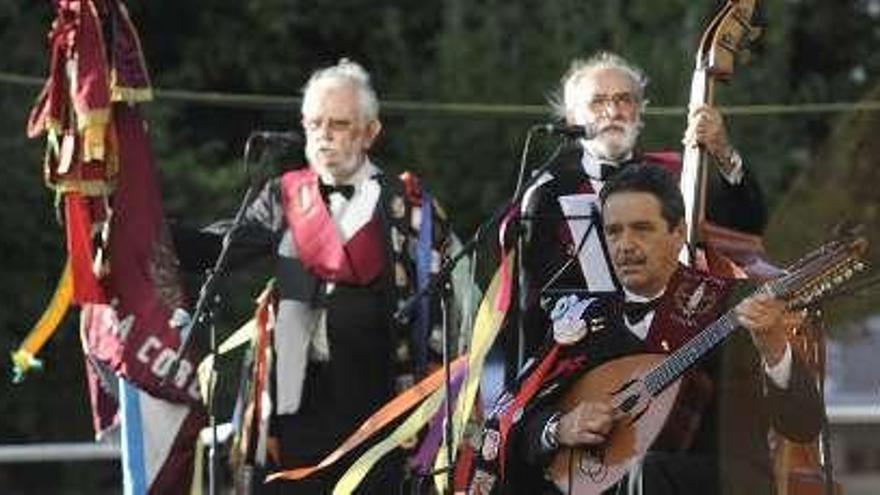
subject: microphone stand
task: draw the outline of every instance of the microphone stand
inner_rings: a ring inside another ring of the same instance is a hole
[[[410,314],[421,299],[429,295],[440,293],[440,289],[448,284],[453,271],[460,260],[470,255],[485,237],[484,233],[499,224],[508,213],[520,203],[525,193],[546,172],[552,168],[565,145],[565,142],[559,144],[545,160],[524,183],[520,182],[513,196],[478,227],[469,240],[452,256],[444,258],[438,273],[431,275],[427,283],[406,300],[404,304],[395,312],[394,317],[398,322],[407,323]],[[445,472],[447,483],[447,492],[451,494],[453,490],[454,474],[452,451],[453,432],[451,397],[451,375],[448,320],[444,314],[442,359],[444,371],[444,386],[446,401],[444,438],[447,459],[445,467],[420,476],[428,477]],[[544,129],[544,126],[533,126],[528,132],[523,157],[526,153],[533,133]]]
[[[208,390],[206,399],[211,439],[208,447],[209,467],[208,494],[213,495],[217,494],[217,455],[218,437],[215,406],[215,389],[217,373],[217,339],[212,307],[218,303],[220,298],[216,293],[218,283],[226,271],[231,246],[234,241],[234,235],[242,223],[247,208],[253,199],[255,192],[262,181],[251,177],[249,166],[249,159],[253,142],[258,139],[266,139],[259,133],[252,133],[246,141],[243,154],[243,164],[248,180],[248,185],[231,225],[223,236],[220,251],[212,267],[206,271],[206,276],[199,291],[199,296],[191,317],[181,331],[181,343],[162,382],[163,386],[170,377],[174,376],[182,358],[188,351],[197,327],[207,323],[209,335],[209,355],[211,359],[211,366]]]

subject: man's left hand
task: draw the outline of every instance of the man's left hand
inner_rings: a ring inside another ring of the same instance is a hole
[[[734,151],[729,141],[722,115],[716,108],[708,105],[702,105],[690,112],[688,119],[688,125],[683,138],[683,145],[692,146],[702,145],[708,153],[712,155],[718,165],[726,173],[730,172],[733,167],[732,158]]]
[[[778,363],[784,355],[788,341],[788,334],[790,329],[796,327],[802,318],[801,314],[788,311],[785,306],[785,302],[767,295],[755,295],[744,300],[737,306],[735,312],[739,323],[750,331],[754,342],[768,366],[772,366]]]

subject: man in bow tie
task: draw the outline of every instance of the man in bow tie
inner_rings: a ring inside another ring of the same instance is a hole
[[[272,417],[269,451],[280,469],[314,465],[329,454],[368,417],[400,391],[414,383],[440,356],[440,302],[437,295],[427,297],[404,324],[395,320],[393,314],[416,289],[417,280],[427,280],[453,242],[446,218],[425,187],[410,173],[399,177],[384,173],[367,154],[381,131],[378,99],[366,71],[358,64],[344,59],[337,64],[314,72],[305,86],[300,117],[306,139],[305,153],[308,163],[269,181],[249,207],[231,245],[236,262],[253,255],[272,255],[276,258],[275,289],[277,314],[273,335],[274,355]],[[363,493],[397,493],[402,477],[402,455],[392,454],[374,468],[362,483]],[[330,494],[340,475],[348,466],[342,461],[300,481],[290,482],[295,493]],[[188,249],[184,243],[182,262],[191,266],[213,258],[209,255],[187,260]],[[211,234],[222,234],[221,226],[209,229]],[[207,236],[217,249],[217,235]]]
[[[520,215],[522,243],[518,331],[507,332],[508,338],[508,365],[517,368],[538,348],[549,328],[547,312],[559,295],[578,291],[605,292],[619,289],[607,260],[595,206],[597,196],[609,176],[631,164],[651,164],[680,173],[680,155],[675,152],[644,152],[636,146],[644,125],[642,114],[647,102],[645,95],[647,78],[641,69],[616,54],[600,52],[586,60],[576,60],[563,78],[556,104],[558,114],[567,124],[584,126],[595,131],[595,136],[572,143],[563,151],[554,167],[524,194]],[[766,221],[766,213],[760,190],[737,151],[730,144],[721,115],[716,109],[706,106],[694,110],[689,116],[683,142],[689,146],[703,145],[716,165],[710,173],[708,188],[707,219],[717,225],[752,234],[760,234]]]
[[[639,317],[624,315],[614,297],[587,304],[579,316],[587,329],[579,340],[560,343],[541,359],[553,359],[540,386],[525,409],[525,418],[514,427],[509,452],[522,457],[508,465],[500,493],[567,493],[564,487],[543,480],[541,474],[561,448],[603,449],[620,417],[609,397],[591,397],[562,405],[571,385],[586,373],[603,364],[634,353],[669,353],[705,328],[729,307],[727,301],[733,282],[679,265],[678,256],[685,239],[683,199],[673,178],[660,167],[633,165],[609,180],[600,196],[608,252],[626,301],[656,301]],[[609,493],[620,493],[628,486],[641,486],[639,493],[654,495],[693,494],[734,494],[767,495],[775,493],[767,438],[770,428],[795,441],[809,441],[819,432],[822,405],[810,372],[787,340],[799,317],[785,310],[784,302],[767,296],[753,296],[738,304],[733,313],[740,328],[695,365],[692,394],[680,392],[679,401],[686,411],[694,413],[676,425],[675,417],[666,421],[667,428],[680,434],[664,437],[675,441],[655,442],[630,477],[609,488]],[[679,431],[674,426],[689,425]]]

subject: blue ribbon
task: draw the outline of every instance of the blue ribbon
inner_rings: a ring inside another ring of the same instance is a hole
[[[428,285],[431,273],[433,238],[433,200],[427,189],[423,189],[422,195],[421,218],[418,241],[416,248],[416,273],[417,289],[421,290]],[[416,308],[415,323],[412,330],[415,350],[415,362],[417,373],[422,374],[425,370],[427,365],[429,332],[431,323],[431,295],[427,295],[418,302]]]

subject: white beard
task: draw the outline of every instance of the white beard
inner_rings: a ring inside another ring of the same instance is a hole
[[[364,155],[356,155],[352,156],[343,162],[335,164],[331,169],[321,164],[321,160],[307,149],[306,156],[310,164],[315,170],[320,175],[329,183],[334,184],[343,184],[348,183],[352,176],[354,176],[366,162]]]
[[[639,120],[630,124],[623,124],[623,134],[602,134],[591,140],[586,142],[586,147],[594,157],[615,161],[623,158],[632,152],[638,139],[643,123],[640,118]]]

